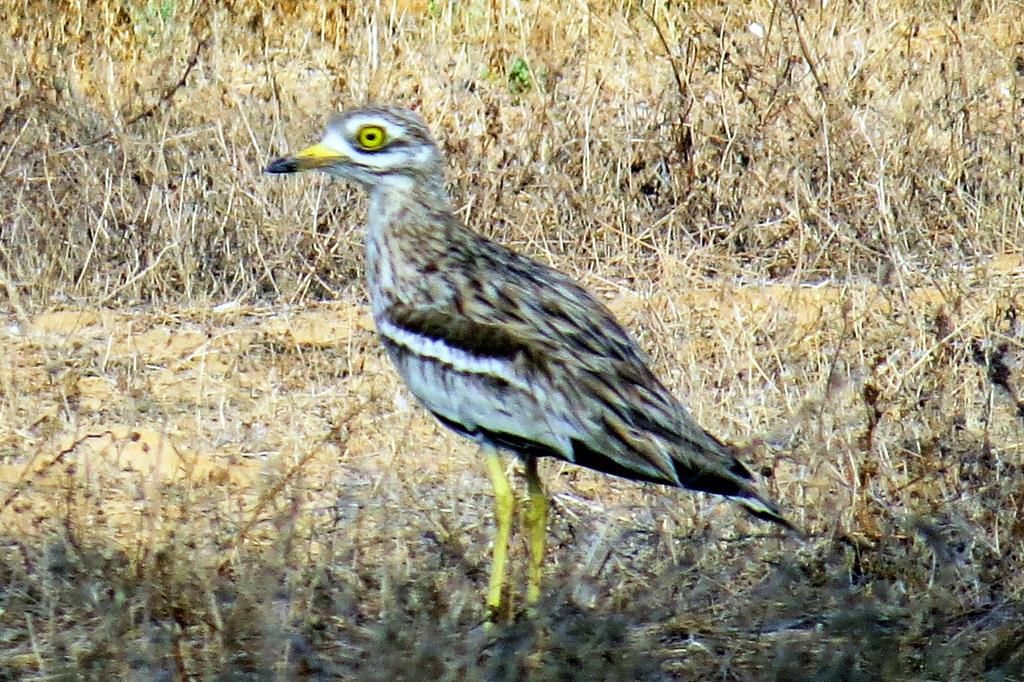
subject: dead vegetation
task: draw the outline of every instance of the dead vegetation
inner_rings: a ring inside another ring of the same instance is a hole
[[[0,8],[0,294],[6,302],[0,346],[0,679],[1024,679],[1024,320],[1024,15],[1018,2],[717,3],[414,2],[343,4],[143,1],[8,3]],[[810,538],[803,546],[702,497],[640,486],[549,463],[542,470],[556,499],[544,604],[537,615],[487,632],[480,627],[490,524],[489,486],[471,446],[443,432],[409,401],[377,347],[360,285],[362,196],[337,182],[264,178],[259,171],[271,157],[315,138],[328,112],[370,100],[413,105],[432,124],[449,158],[451,191],[471,226],[572,273],[604,296],[651,353],[659,372],[711,429],[743,443]]]

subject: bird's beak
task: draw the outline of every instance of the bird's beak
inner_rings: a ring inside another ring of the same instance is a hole
[[[266,167],[265,172],[271,174],[279,174],[292,173],[314,169],[319,169],[336,164],[346,158],[335,150],[322,143],[318,143],[299,152],[293,156],[285,157],[275,160]]]

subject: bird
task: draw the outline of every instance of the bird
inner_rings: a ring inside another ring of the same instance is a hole
[[[294,154],[273,161],[264,170],[271,175],[317,170],[358,184],[370,194],[365,234],[365,265],[370,303],[380,341],[411,393],[444,425],[479,444],[494,488],[496,527],[486,601],[491,621],[501,616],[515,497],[500,453],[512,452],[523,461],[528,493],[524,519],[528,548],[526,603],[531,608],[540,600],[548,505],[537,462],[546,456],[628,479],[714,494],[733,500],[755,517],[796,530],[777,505],[761,492],[750,469],[738,459],[738,449],[706,431],[651,370],[642,350],[604,304],[564,273],[491,240],[465,226],[455,214],[445,186],[443,154],[420,115],[406,108],[370,105],[330,116],[322,141]]]

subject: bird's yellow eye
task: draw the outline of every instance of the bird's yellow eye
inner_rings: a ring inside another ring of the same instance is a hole
[[[374,151],[380,149],[387,142],[385,129],[379,125],[370,124],[362,126],[357,132],[356,137],[356,144],[364,151]]]

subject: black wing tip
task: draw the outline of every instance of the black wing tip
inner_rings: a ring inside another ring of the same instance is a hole
[[[299,168],[298,162],[292,158],[283,157],[273,161],[264,168],[264,173],[269,174],[288,174],[297,172]]]
[[[784,528],[789,531],[803,535],[799,528],[778,511],[774,510],[770,511],[765,511],[758,509],[754,509],[744,504],[745,509],[753,516],[758,519],[774,523]]]
[[[775,505],[758,498],[751,497],[732,498],[740,503],[746,512],[758,519],[774,523],[792,533],[802,537],[804,534],[797,526],[784,516],[782,512]]]

